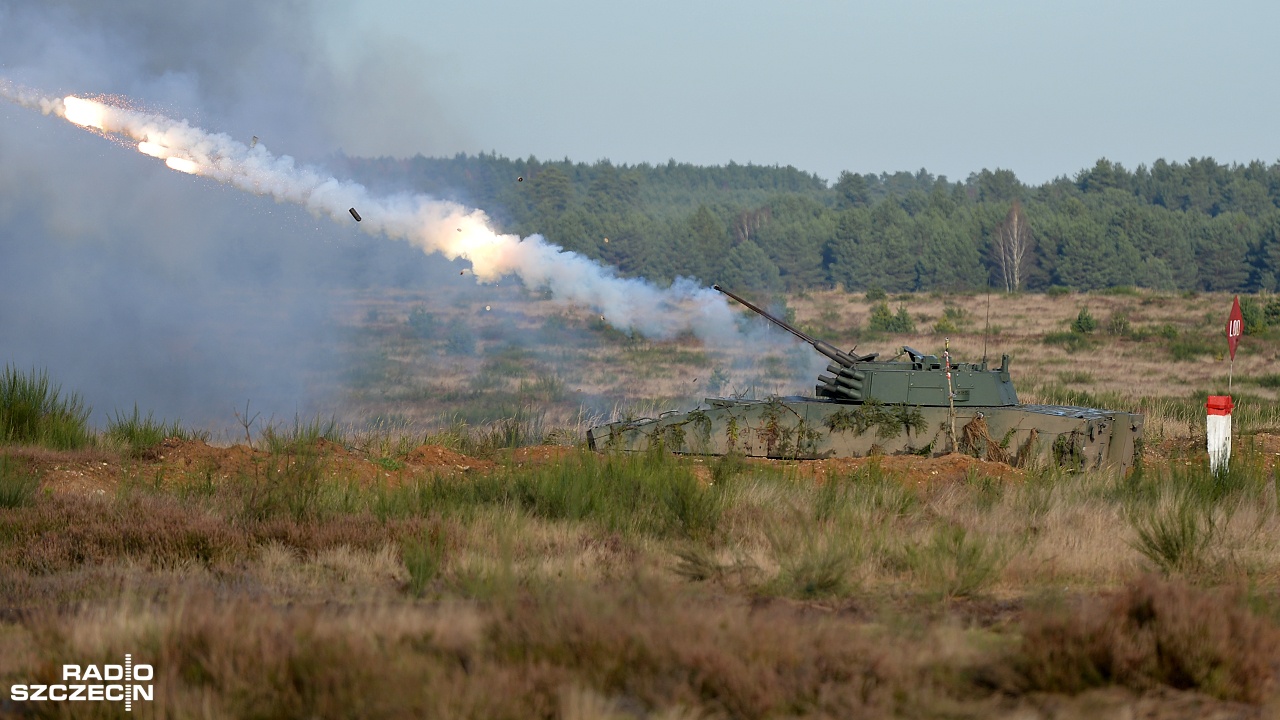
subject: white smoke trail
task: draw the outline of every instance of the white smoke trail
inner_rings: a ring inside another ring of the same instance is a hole
[[[722,295],[683,278],[663,289],[641,279],[626,278],[580,254],[565,250],[536,235],[526,238],[494,232],[484,211],[420,195],[373,196],[361,184],[338,180],[315,168],[297,166],[291,156],[273,156],[262,142],[250,147],[222,133],[209,133],[184,121],[80,97],[53,98],[0,80],[0,97],[25,107],[62,118],[122,143],[127,139],[138,151],[164,161],[170,168],[227,183],[242,190],[296,204],[340,222],[352,222],[347,208],[356,208],[364,220],[360,226],[364,231],[406,241],[425,251],[470,262],[478,282],[492,281],[516,275],[530,288],[548,288],[556,299],[588,305],[614,326],[664,340],[687,330],[708,341],[725,342],[737,336],[733,313]]]

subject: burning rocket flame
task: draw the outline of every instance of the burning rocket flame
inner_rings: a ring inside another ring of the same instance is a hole
[[[180,120],[74,96],[50,98],[0,79],[0,97],[95,131],[162,161],[171,169],[208,178],[284,202],[294,203],[339,222],[347,218],[350,208],[359,207],[364,218],[360,229],[409,242],[426,252],[469,261],[477,282],[495,282],[504,276],[519,276],[528,287],[548,288],[554,298],[589,305],[620,329],[634,329],[654,338],[668,338],[687,330],[718,343],[735,337],[734,314],[720,295],[689,280],[679,279],[669,288],[660,288],[642,279],[617,277],[613,270],[577,253],[564,250],[535,235],[523,240],[516,235],[495,233],[485,212],[421,195],[372,196],[362,185],[338,180],[314,168],[297,166],[291,157],[272,155],[261,142],[250,147],[224,134],[207,132]]]
[[[144,154],[160,159],[167,159],[171,154],[170,149],[156,143],[146,141],[138,142],[137,149]]]
[[[200,164],[190,159],[179,156],[169,147],[151,139],[151,133],[145,130],[141,131],[143,138],[138,138],[139,132],[133,129],[126,114],[137,114],[95,101],[71,96],[62,97],[63,117],[74,124],[107,133],[122,133],[140,142],[135,146],[137,150],[149,156],[164,160],[168,168],[189,174],[200,174],[202,168]]]
[[[189,160],[174,156],[176,157],[168,157],[165,162],[166,166],[172,169],[189,174],[199,174],[201,169],[200,165]]]
[[[72,96],[67,96],[62,100],[64,109],[63,115],[68,121],[81,126],[104,130],[104,120],[107,106],[95,101],[86,100]]]

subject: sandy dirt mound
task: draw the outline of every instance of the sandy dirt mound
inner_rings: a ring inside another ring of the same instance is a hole
[[[411,465],[432,470],[451,470],[465,471],[491,469],[496,466],[493,462],[470,457],[444,447],[436,445],[421,445],[410,451],[405,462]]]
[[[114,491],[118,484],[121,471],[120,460],[117,455],[97,450],[57,451],[31,447],[14,447],[3,450],[5,455],[18,461],[41,475],[41,487],[51,492],[62,494],[91,495],[104,495]]]
[[[569,456],[577,454],[578,450],[573,447],[544,445],[518,448],[513,451],[511,459],[516,466],[527,464],[543,464],[560,461]]]
[[[1256,444],[1250,449],[1261,454],[1265,467],[1272,468],[1280,461],[1280,435],[1268,433],[1259,433],[1249,437],[1237,439],[1233,442],[1238,450],[1243,451],[1239,443],[1252,441]],[[1195,449],[1199,452],[1208,452],[1203,444],[1197,443]]]
[[[170,438],[165,440],[149,454],[160,469],[175,473],[207,474],[216,479],[224,480],[241,475],[253,475],[260,470],[270,456],[266,453],[243,445],[224,447],[211,446],[201,441],[186,441]]]
[[[54,452],[37,448],[17,448],[5,451],[41,474],[43,489],[59,494],[102,495],[116,492],[122,482],[160,483],[165,485],[193,480],[208,480],[221,483],[238,478],[268,477],[273,473],[288,471],[295,463],[304,461],[299,453],[271,453],[244,445],[225,447],[213,446],[201,441],[187,441],[169,438],[137,459],[101,451]],[[496,466],[493,462],[469,457],[440,446],[424,445],[414,449],[403,462],[371,460],[352,452],[344,446],[322,439],[306,450],[306,455],[318,458],[325,478],[352,481],[365,486],[378,483],[401,484],[424,472],[447,475],[490,470]]]

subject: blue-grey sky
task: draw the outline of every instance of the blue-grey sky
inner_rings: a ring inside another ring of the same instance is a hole
[[[851,2],[838,0],[605,3],[587,1],[424,3],[413,0],[379,0],[327,11],[323,26],[337,53],[354,54],[352,45],[378,37],[418,47],[423,65],[420,80],[442,109],[435,147],[425,147],[432,133],[424,129],[422,148],[439,152],[495,150],[504,155],[659,163],[671,158],[696,164],[753,163],[791,165],[833,181],[843,169],[864,172],[926,169],[958,180],[981,168],[1007,167],[1032,184],[1076,172],[1104,156],[1128,166],[1208,155],[1226,163],[1280,159],[1280,138],[1273,129],[1280,105],[1275,83],[1280,60],[1273,32],[1280,24],[1280,5],[1272,3],[1108,2]],[[378,147],[371,137],[368,148],[399,154],[413,147]]]
[[[228,0],[218,3],[160,0],[0,0],[0,75],[65,91],[123,93],[217,130],[270,137],[272,150],[314,158],[333,152],[405,156],[495,151],[506,156],[625,163],[790,164],[833,182],[842,170],[869,172],[927,169],[957,180],[983,168],[1008,168],[1030,184],[1075,173],[1104,156],[1127,166],[1210,155],[1223,163],[1280,160],[1280,140],[1272,129],[1280,104],[1274,85],[1280,59],[1272,34],[1280,24],[1280,4],[1259,2],[899,2],[711,0],[604,3],[589,0],[433,2],[418,0]]]

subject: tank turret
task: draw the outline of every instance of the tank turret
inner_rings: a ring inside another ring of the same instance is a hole
[[[839,402],[857,403],[873,401],[885,404],[904,403],[923,407],[964,406],[1013,406],[1019,403],[1009,370],[1010,358],[1003,354],[999,368],[989,369],[986,363],[945,363],[938,356],[924,353],[904,345],[899,357],[905,355],[907,359],[877,362],[878,353],[865,355],[840,351],[829,343],[814,338],[719,285],[713,285],[714,289],[730,297],[769,321],[807,343],[834,362],[826,366],[827,374],[818,375],[815,395]],[[948,368],[952,376],[948,382]]]

